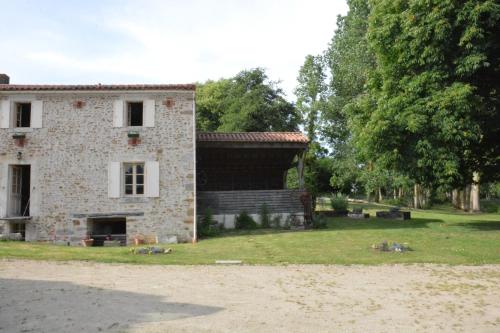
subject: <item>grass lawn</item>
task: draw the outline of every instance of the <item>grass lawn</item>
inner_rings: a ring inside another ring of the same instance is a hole
[[[295,232],[279,230],[231,231],[220,237],[203,240],[196,244],[172,244],[173,253],[166,255],[132,255],[129,248],[88,248],[59,246],[36,243],[12,242],[0,242],[0,258],[16,258],[50,260],[84,260],[102,262],[153,264],[212,264],[217,260],[240,260],[248,264],[371,264],[398,263],[489,264],[500,264],[500,214],[473,214],[457,212],[447,207],[440,207],[433,210],[412,211],[412,219],[408,221],[387,220],[372,218],[365,220],[353,220],[346,218],[329,218],[328,229],[300,231]],[[380,252],[370,249],[372,244],[384,241],[390,242],[407,243],[414,251],[404,253]],[[362,207],[374,217],[375,210],[382,208],[375,205],[355,204]]]

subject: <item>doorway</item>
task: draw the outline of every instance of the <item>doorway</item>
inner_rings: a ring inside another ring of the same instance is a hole
[[[31,169],[30,165],[10,165],[10,181],[9,212],[9,217],[30,216],[30,173]]]

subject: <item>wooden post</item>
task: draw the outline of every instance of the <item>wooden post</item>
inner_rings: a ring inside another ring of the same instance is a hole
[[[298,158],[297,169],[298,175],[299,189],[304,189],[304,168],[305,150],[298,155]]]

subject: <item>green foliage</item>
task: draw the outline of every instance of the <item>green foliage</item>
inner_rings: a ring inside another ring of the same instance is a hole
[[[299,118],[295,106],[284,98],[283,92],[278,86],[276,82],[270,81],[262,68],[255,69],[242,71],[232,78],[215,81],[209,81],[197,85],[196,108],[197,129],[201,131],[236,132],[265,131],[296,131]]]
[[[197,226],[197,233],[198,237],[211,237],[219,235],[220,231],[220,230],[217,225],[217,223],[213,218],[212,210],[208,207],[205,211],[203,216],[201,220]]]
[[[235,221],[235,229],[256,229],[258,226],[256,222],[253,219],[246,211],[242,211],[239,215],[236,216]]]
[[[368,29],[368,17],[371,10],[367,0],[348,0],[349,11],[346,16],[339,16],[337,20],[337,28],[328,48],[325,53],[325,58],[331,74],[329,87],[331,93],[328,97],[328,106],[322,114],[323,125],[322,132],[326,140],[332,144],[335,152],[341,149],[350,137],[348,127],[347,106],[361,96],[366,93],[366,85],[369,73],[375,66],[375,56],[369,46],[366,34]]]
[[[494,183],[490,183],[482,184],[480,187],[481,195],[487,198],[495,198],[500,199],[500,182],[496,182]]]
[[[312,228],[315,229],[324,229],[328,228],[328,220],[326,217],[319,215],[314,215],[313,217],[312,224]]]
[[[339,195],[333,195],[331,199],[331,208],[335,211],[346,211],[348,207],[348,202],[346,197]]]
[[[493,200],[487,200],[481,202],[481,210],[486,213],[500,213],[500,202]]]
[[[315,142],[318,123],[318,116],[325,104],[324,95],[326,91],[327,87],[325,83],[326,76],[324,70],[324,62],[322,56],[316,56],[308,55],[299,71],[298,81],[298,85],[295,91],[297,98],[297,107],[300,112],[302,117],[302,121],[305,126],[306,132],[311,142]]]
[[[266,204],[263,204],[260,208],[260,226],[263,228],[270,228],[271,226],[271,218],[269,212],[269,210]]]
[[[332,174],[329,181],[333,191],[336,192],[347,195],[352,194],[356,195],[358,193],[363,190],[363,184],[361,180],[362,167],[361,163],[359,163],[355,149],[352,145],[346,144],[338,148],[340,148],[332,159],[332,164],[331,168]]]
[[[281,226],[282,220],[282,216],[280,213],[279,215],[275,215],[271,220],[271,227],[274,228],[280,228]]]
[[[498,44],[495,40],[495,30],[498,25],[500,16],[500,6],[492,1],[423,0],[405,1],[382,0],[372,3],[373,7],[370,14],[368,39],[377,59],[377,67],[370,77],[368,93],[375,105],[358,107],[358,114],[367,115],[351,128],[358,146],[362,146],[368,157],[384,168],[394,169],[408,175],[417,182],[425,186],[445,185],[451,187],[470,182],[474,171],[481,171],[489,177],[494,177],[485,166],[484,161],[498,166],[498,143],[486,138],[492,138],[499,129],[499,114],[491,111],[498,108],[498,100],[490,95],[498,88],[497,84],[477,77],[496,75],[492,73],[499,70]]]
[[[409,205],[408,200],[404,198],[399,198],[393,199],[395,198],[384,199],[383,203],[388,205],[402,207],[408,207]]]

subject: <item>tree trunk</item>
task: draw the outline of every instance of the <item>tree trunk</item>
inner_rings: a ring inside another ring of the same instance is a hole
[[[453,189],[451,194],[452,206],[457,209],[461,208],[460,207],[459,192],[459,190],[457,189]]]
[[[417,209],[421,207],[420,204],[421,203],[420,196],[420,186],[419,184],[415,184],[414,187],[414,208]]]
[[[399,189],[398,197],[400,200],[403,196],[403,189],[401,186]]]
[[[463,210],[464,210],[464,188],[457,190],[458,195],[457,198],[457,208]]]
[[[473,178],[473,184],[471,185],[470,200],[470,208],[475,212],[479,212],[480,210],[480,196],[479,198],[480,191],[479,184],[480,178],[479,173],[475,172],[474,171]]]
[[[395,188],[393,188],[393,199],[396,200],[397,200],[397,189]]]
[[[462,203],[462,209],[465,211],[469,211],[470,207],[470,197],[471,187],[468,183],[468,186],[467,184],[462,192],[462,194],[461,201],[462,199],[461,205]]]
[[[381,187],[379,187],[378,190],[378,202],[382,202],[383,200],[383,196]]]

